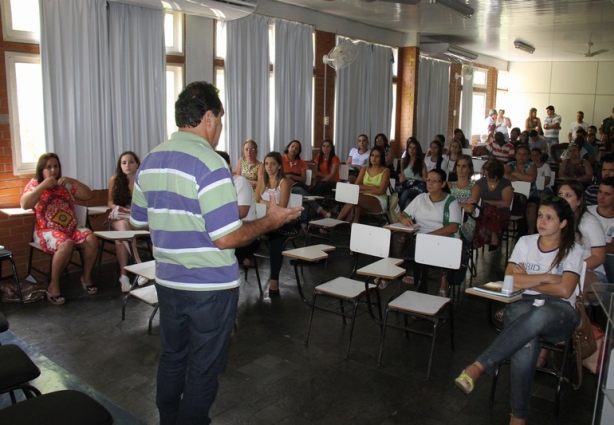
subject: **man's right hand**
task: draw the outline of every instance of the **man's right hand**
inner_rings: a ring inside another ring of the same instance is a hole
[[[273,196],[267,208],[267,218],[272,222],[274,226],[273,228],[277,228],[293,220],[296,220],[301,214],[304,208],[302,206],[298,207],[286,208],[279,207],[276,202]]]

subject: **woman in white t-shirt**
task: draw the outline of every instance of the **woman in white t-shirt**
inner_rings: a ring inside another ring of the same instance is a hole
[[[512,413],[510,424],[525,424],[530,410],[530,400],[536,365],[540,352],[540,338],[552,343],[569,340],[579,320],[574,307],[579,276],[582,265],[582,248],[576,245],[575,216],[568,203],[559,197],[545,196],[540,204],[537,221],[539,234],[522,237],[517,243],[504,273],[513,276],[515,290],[524,289],[523,299],[507,305],[504,316],[504,327],[487,349],[478,356],[475,362],[467,366],[454,382],[466,395],[473,391],[475,382],[484,372],[491,373],[496,367],[507,359],[511,359],[510,372],[510,404]]]
[[[599,220],[587,210],[584,197],[584,188],[582,184],[576,180],[566,180],[559,188],[558,195],[569,203],[575,215],[577,238],[576,242],[583,248],[583,259],[587,265],[587,271],[585,282],[589,284],[595,282],[608,283],[603,264],[605,263],[606,255],[606,247],[605,234]]]
[[[448,159],[443,154],[443,145],[440,141],[436,139],[431,142],[429,152],[425,157],[424,162],[426,167],[427,173],[434,169],[440,169],[446,171],[446,181],[447,179],[447,173]]]
[[[350,165],[348,182],[353,183],[355,182],[361,169],[369,165],[369,156],[370,156],[368,135],[362,134],[358,136],[358,146],[351,149],[345,164]]]
[[[429,171],[426,181],[428,193],[419,194],[405,209],[399,217],[399,222],[404,225],[411,226],[415,224],[420,226],[419,233],[454,237],[458,237],[458,231],[462,217],[461,210],[456,199],[444,191],[447,184],[446,179],[446,174],[443,170],[437,169]],[[416,284],[418,292],[426,293],[428,288],[428,268],[422,264],[413,264],[413,276],[406,276],[402,282],[409,284]],[[408,244],[408,239],[404,233],[394,233],[391,256],[401,258],[412,258],[414,251],[414,244]],[[442,273],[439,294],[443,296],[447,296],[447,273]]]

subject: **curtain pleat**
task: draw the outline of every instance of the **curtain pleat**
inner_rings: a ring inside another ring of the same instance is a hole
[[[305,159],[311,159],[312,133],[312,93],[313,71],[313,27],[306,25],[276,19],[275,26],[275,58],[274,69],[275,91],[275,129],[272,149],[282,152],[286,145],[292,140],[298,140],[302,142],[303,150],[301,157]]]
[[[358,135],[365,133],[369,138],[372,147],[374,136],[380,132],[390,136],[392,105],[392,68],[393,54],[391,48],[362,42],[355,42],[357,49],[357,58],[352,64],[337,71],[335,124],[335,141],[336,151],[340,158],[345,159],[351,148],[356,146]]]
[[[244,18],[227,22],[227,49],[225,63],[226,108],[228,132],[228,152],[233,163],[241,154],[241,147],[243,142],[248,139],[253,139],[259,145],[259,158],[262,159],[271,148],[269,125],[269,37],[268,31],[269,18],[255,15],[251,15]]]
[[[430,143],[436,134],[448,134],[448,110],[449,98],[450,64],[442,61],[429,59],[421,56],[419,63],[417,109],[416,135],[426,153]]]

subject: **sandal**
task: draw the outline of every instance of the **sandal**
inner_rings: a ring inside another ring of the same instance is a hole
[[[383,290],[384,289],[388,286],[389,282],[388,280],[380,278],[375,278],[374,280],[374,284],[378,286],[378,288]]]
[[[504,313],[504,309],[500,309],[493,314],[493,320],[499,322],[503,323]]]
[[[409,285],[413,285],[415,284],[414,279],[414,277],[409,275],[406,275],[402,280],[403,283]]]
[[[81,278],[81,283],[83,288],[87,293],[89,295],[93,295],[97,293],[98,291],[98,287],[94,285],[87,285]]]
[[[61,294],[56,296],[52,296],[48,291],[45,291],[48,301],[57,306],[65,304],[65,299]]]
[[[473,391],[474,387],[474,382],[472,378],[467,374],[466,375],[465,370],[463,370],[459,376],[454,381],[456,386],[467,395],[471,393]]]

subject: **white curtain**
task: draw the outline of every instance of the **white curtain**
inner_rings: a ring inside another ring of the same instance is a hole
[[[272,149],[281,152],[292,139],[301,141],[303,149],[301,155],[302,159],[311,159],[312,133],[312,93],[313,71],[313,30],[312,26],[280,20],[275,21],[275,59],[274,68],[275,90],[275,120],[273,145]]]
[[[45,130],[48,150],[58,153],[61,160],[64,175],[74,177],[96,189],[106,188],[109,176],[114,168],[108,167],[115,162],[114,153],[109,148],[112,135],[111,130],[109,91],[107,23],[106,0],[41,0],[41,56],[45,118]]]
[[[341,159],[345,159],[351,148],[357,146],[357,136],[364,133],[369,136],[370,146],[373,147],[373,138],[380,132],[390,136],[392,107],[392,69],[393,57],[392,48],[360,42],[355,42],[358,50],[356,60],[350,65],[337,71],[336,98],[335,140],[336,152]]]
[[[471,142],[472,128],[472,115],[473,93],[473,73],[472,70],[467,73],[463,72],[464,76],[463,80],[461,109],[462,113],[461,117],[460,126],[467,139]]]
[[[450,64],[446,62],[435,60],[420,56],[418,72],[417,122],[417,126],[416,136],[420,142],[424,150],[428,150],[428,146],[436,134],[447,134],[448,128],[449,91],[450,79]]]
[[[259,147],[260,160],[270,149],[269,116],[269,39],[268,30],[269,18],[255,15],[251,15],[244,18],[227,22],[227,49],[225,63],[226,110],[228,127],[228,152],[233,163],[241,154],[242,143],[247,139],[252,139],[256,141]]]
[[[110,60],[112,120],[113,124],[113,150],[115,161],[125,150],[132,150],[142,158],[153,148],[165,140],[166,130],[166,96],[165,81],[166,69],[165,65],[166,59],[164,36],[164,11],[160,9],[147,8],[131,5],[109,2],[109,50]]]

